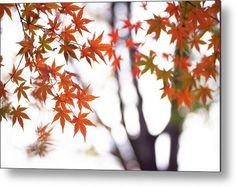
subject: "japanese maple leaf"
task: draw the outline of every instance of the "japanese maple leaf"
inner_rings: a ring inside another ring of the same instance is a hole
[[[17,120],[19,123],[23,130],[24,127],[24,124],[23,119],[30,119],[28,115],[24,112],[22,111],[24,111],[28,108],[22,107],[20,105],[16,108],[12,107],[12,111],[10,113],[11,116],[12,114],[13,126],[16,122]]]
[[[133,26],[130,20],[131,19],[126,18],[128,19],[123,20],[123,27],[121,28],[125,29],[126,27],[130,32],[133,28]]]
[[[118,29],[114,29],[113,27],[111,34],[110,32],[108,35],[111,39],[111,43],[114,44],[116,44],[118,41],[119,37],[118,33]]]
[[[73,27],[73,25],[71,24],[68,26],[64,27],[64,29],[61,33],[61,37],[66,43],[70,43],[68,42],[72,41],[76,42],[76,39],[74,35],[73,35],[76,31]]]
[[[47,96],[48,94],[54,96],[54,94],[52,92],[52,87],[54,87],[50,84],[44,84],[46,83],[42,81],[40,82],[36,82],[34,83],[37,87],[32,93],[34,97],[45,102],[47,98]]]
[[[95,126],[95,124],[93,124],[89,119],[88,121],[87,117],[89,113],[81,113],[81,111],[78,115],[78,117],[74,116],[73,120],[70,122],[75,123],[74,128],[74,136],[76,135],[79,130],[82,134],[84,138],[84,141],[86,141],[86,132],[87,134],[86,126]]]
[[[215,63],[214,56],[204,56],[201,60],[201,62],[197,64],[196,68],[193,69],[193,75],[198,79],[200,79],[200,76],[204,76],[206,79],[207,81],[211,76],[213,79],[217,79],[216,78],[217,73],[218,75]]]
[[[134,78],[138,78],[140,75],[141,71],[137,65],[135,63],[134,69],[133,67],[132,73]]]
[[[220,36],[219,32],[216,32],[216,33],[212,35],[211,39],[209,40],[210,44],[209,43],[208,49],[212,48],[212,46],[214,51],[219,51],[220,47]]]
[[[171,39],[170,43],[172,43],[176,41],[177,41],[177,45],[181,50],[183,47],[184,43],[188,38],[188,33],[185,27],[180,26],[182,25],[177,25],[173,24],[172,25],[170,29],[167,33],[171,35]]]
[[[74,12],[80,9],[82,9],[76,5],[72,3],[61,3],[61,9],[59,9],[60,13],[64,14],[68,14],[72,16],[73,16]]]
[[[137,22],[133,25],[133,27],[136,35],[138,32],[138,30],[143,29],[142,26],[142,22],[139,21]]]
[[[76,89],[76,87],[72,86],[74,87],[70,87],[66,92],[61,93],[61,94],[54,97],[54,100],[56,100],[56,102],[55,106],[58,107],[62,106],[63,105],[65,106],[66,104],[74,106],[73,98],[74,100],[77,96],[74,92]]]
[[[171,3],[167,2],[167,9],[166,7],[165,12],[168,12],[169,13],[169,17],[172,17],[174,15],[176,19],[177,20],[178,20],[181,12],[181,10],[180,6],[175,4],[175,2],[169,2]]]
[[[95,37],[95,33],[92,39],[90,40],[88,40],[89,45],[90,45],[91,57],[95,56],[94,55],[94,54],[98,55],[100,59],[102,59],[105,63],[104,55],[103,57],[102,51],[106,51],[105,52],[109,50],[109,49],[113,47],[109,44],[101,43],[103,35],[103,31],[96,39]]]
[[[61,105],[64,107],[60,108],[57,107],[53,109],[57,112],[53,119],[52,123],[53,123],[58,120],[60,120],[60,124],[62,128],[62,132],[64,132],[64,128],[65,124],[66,121],[71,122],[71,118],[69,114],[70,114],[71,111],[67,109],[64,105]]]
[[[164,87],[160,90],[163,90],[163,95],[162,93],[161,98],[164,98],[166,95],[168,97],[169,101],[172,101],[174,97],[175,93],[175,92],[174,88],[170,87],[168,84],[164,84]]]
[[[156,67],[157,66],[153,63],[155,56],[156,55],[145,56],[147,55],[141,54],[142,56],[138,62],[137,60],[136,64],[139,66],[144,66],[144,68],[141,72],[141,74],[143,74],[147,72],[149,69],[151,73],[153,73]]]
[[[20,84],[19,87],[16,88],[14,92],[15,93],[17,93],[18,102],[20,100],[21,96],[21,95],[28,100],[29,100],[27,95],[25,91],[26,90],[30,89],[32,87],[26,86],[25,87],[25,82],[24,82]]]
[[[200,52],[200,48],[199,45],[201,44],[202,45],[206,44],[206,42],[202,40],[201,39],[202,35],[198,34],[195,33],[193,36],[192,45],[191,43],[191,48],[195,47],[198,52]]]
[[[120,55],[118,56],[117,57],[115,53],[114,58],[114,59],[112,63],[113,66],[115,71],[118,71],[116,70],[120,69],[120,62],[122,59]]]
[[[17,70],[14,65],[13,68],[12,73],[9,73],[9,74],[12,78],[11,77],[12,82],[18,83],[17,84],[18,86],[19,82],[20,81],[24,81],[26,80],[21,77],[21,76],[23,69],[21,69]]]
[[[59,72],[64,65],[56,66],[56,64],[55,59],[52,64],[52,66],[49,66],[49,71],[51,75],[55,80],[57,78],[55,77],[60,77],[61,75],[61,73]]]
[[[50,43],[51,43],[53,42],[55,38],[49,37],[47,37],[49,36],[45,34],[41,37],[40,35],[39,37],[39,41],[40,47],[39,45],[38,49],[43,51],[44,53],[46,48],[48,51],[52,51],[52,49],[50,45]]]
[[[60,45],[61,49],[60,47],[59,53],[62,53],[63,52],[64,57],[66,61],[67,63],[69,59],[69,56],[73,58],[78,59],[76,55],[74,50],[78,49],[77,48],[76,46],[67,42],[65,43]]]
[[[60,91],[63,87],[64,91],[67,91],[72,84],[72,79],[71,81],[72,76],[69,74],[65,72],[60,76],[60,81],[58,83],[59,89]]]
[[[73,16],[73,20],[72,21],[75,25],[76,30],[81,34],[82,37],[82,31],[90,32],[85,25],[93,21],[93,20],[88,19],[86,18],[82,18],[84,9],[84,8],[85,7],[81,8],[77,14],[77,16],[74,12]]]
[[[145,1],[146,2],[141,2],[141,7],[145,10],[147,10],[147,2]]]
[[[149,27],[147,33],[147,35],[154,33],[155,33],[154,39],[155,38],[157,41],[159,37],[160,37],[161,31],[162,30],[166,32],[166,27],[169,23],[168,19],[167,18],[163,18],[159,16],[154,15],[153,14],[154,18],[146,20],[144,20],[148,23]]]
[[[34,44],[34,38],[32,34],[31,37],[26,34],[25,35],[25,39],[23,41],[19,42],[18,42],[22,47],[18,53],[17,55],[22,54],[28,53],[32,54],[33,52],[34,47],[33,42]]]
[[[157,80],[161,79],[162,80],[164,85],[169,83],[172,82],[173,82],[173,72],[170,68],[170,70],[166,70],[164,69],[162,70],[158,68],[156,68],[156,70]]]
[[[3,99],[7,99],[7,94],[6,96],[7,93],[7,89],[6,91],[5,86],[1,80],[0,82],[0,99],[5,98]]]
[[[78,101],[77,101],[80,111],[82,108],[83,107],[84,107],[89,110],[92,111],[92,110],[89,104],[88,103],[96,99],[98,97],[89,94],[88,92],[89,90],[90,85],[88,86],[82,90],[78,90],[77,95],[77,97]]]
[[[211,94],[213,90],[207,87],[199,86],[201,87],[196,90],[197,92],[197,96],[199,100],[199,97],[202,101],[203,105],[207,105],[206,104],[207,97],[208,98],[212,99],[212,95]]]
[[[113,48],[111,48],[104,54],[108,56],[109,60],[111,60],[114,55],[115,57],[115,52]]]
[[[10,8],[14,7],[14,5],[12,4],[1,4],[0,7],[0,20],[3,16],[5,12],[12,20],[12,16]]]
[[[177,101],[178,108],[179,108],[183,105],[181,104],[185,104],[190,110],[191,99],[192,101],[193,97],[190,91],[191,90],[186,89],[182,89],[184,90],[181,90],[176,93]]]

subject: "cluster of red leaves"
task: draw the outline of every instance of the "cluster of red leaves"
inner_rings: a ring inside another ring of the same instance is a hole
[[[212,92],[214,91],[207,86],[207,81],[210,79],[216,79],[218,72],[216,62],[220,60],[220,38],[219,23],[220,1],[216,1],[209,5],[205,6],[205,2],[187,1],[185,2],[168,2],[165,11],[168,16],[154,15],[153,18],[144,21],[148,24],[147,35],[152,35],[157,42],[162,32],[163,32],[171,37],[170,43],[176,45],[176,50],[175,54],[163,53],[161,58],[173,63],[173,68],[167,70],[158,68],[158,64],[153,63],[156,56],[150,54],[147,56],[140,52],[136,52],[133,58],[135,62],[133,72],[135,77],[148,72],[156,74],[157,79],[163,81],[163,87],[161,90],[163,91],[162,98],[166,96],[168,97],[170,101],[177,100],[178,107],[180,107],[184,104],[190,109],[192,103],[201,101],[203,105],[206,105],[208,99],[212,99]],[[194,47],[200,54],[200,45],[208,45],[208,49],[213,53],[208,56],[203,55],[203,58],[195,65],[191,63],[190,52]],[[209,41],[205,41],[203,37],[205,33],[211,33],[211,38]],[[125,25],[126,28],[132,29],[130,22],[126,20]]]
[[[66,65],[72,61],[70,60],[75,60],[79,62],[83,59],[91,65],[93,62],[101,60],[105,62],[105,54],[112,50],[112,45],[108,43],[103,43],[103,32],[96,37],[96,33],[92,33],[87,26],[94,21],[83,16],[85,8],[72,3],[28,3],[26,4],[11,4],[13,5],[4,4],[0,5],[0,19],[7,15],[12,19],[12,9],[16,12],[20,18],[24,35],[24,40],[17,42],[21,47],[17,55],[21,57],[19,64],[13,66],[12,72],[9,75],[9,79],[4,83],[0,81],[0,98],[7,101],[8,92],[6,86],[10,82],[14,83],[15,89],[12,94],[17,96],[19,104],[16,108],[10,104],[8,114],[4,113],[3,106],[1,109],[1,120],[7,116],[13,120],[13,124],[18,122],[23,129],[26,119],[30,119],[26,110],[26,107],[22,107],[20,103],[25,101],[30,102],[34,99],[43,106],[49,101],[54,103],[53,107],[55,114],[50,124],[59,121],[63,131],[66,123],[74,125],[74,135],[80,131],[86,141],[86,126],[95,126],[87,117],[92,110],[90,103],[97,98],[89,93],[89,86],[85,88],[81,87],[78,77],[76,74],[68,70]],[[52,53],[57,54],[62,54],[65,60],[64,63],[58,63],[56,59],[48,58]],[[83,41],[78,37],[83,37],[84,31],[90,34],[86,42],[80,43]],[[70,21],[67,25],[62,24],[61,18],[65,14]],[[41,23],[42,15],[47,17],[46,23]],[[25,78],[24,72],[30,72],[30,79]]]

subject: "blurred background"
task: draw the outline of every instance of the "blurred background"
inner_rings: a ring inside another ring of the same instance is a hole
[[[24,132],[18,124],[12,128],[12,122],[4,120],[1,123],[1,161],[2,167],[24,168],[54,168],[77,169],[139,170],[173,170],[177,169],[170,164],[170,155],[175,147],[171,146],[170,134],[165,131],[171,116],[171,104],[167,98],[161,99],[162,91],[162,82],[157,80],[155,76],[147,73],[134,80],[131,69],[132,63],[129,50],[124,46],[129,34],[125,29],[119,32],[121,39],[116,49],[117,53],[122,56],[121,67],[116,74],[110,64],[106,65],[102,62],[93,64],[92,68],[88,63],[84,62],[79,63],[71,59],[70,69],[79,75],[82,84],[87,85],[91,84],[90,90],[93,95],[100,97],[91,103],[94,112],[91,116],[91,120],[96,123],[96,127],[88,127],[86,144],[81,134],[73,137],[73,126],[66,125],[62,135],[59,122],[53,130],[53,144],[49,153],[44,157],[29,157],[25,148],[37,138],[35,132],[36,127],[53,119],[52,106],[50,102],[46,103],[45,110],[40,111],[36,108],[30,108],[31,121],[26,120]],[[179,149],[176,153],[178,165],[177,170],[184,171],[220,171],[220,114],[219,91],[214,94],[214,101],[209,105],[209,109],[200,108],[194,112],[188,113],[184,120],[180,134]],[[166,7],[165,2],[147,2],[147,12],[142,6],[141,2],[126,3],[126,2],[118,3],[87,3],[84,12],[86,18],[97,20],[92,24],[88,25],[89,30],[94,31],[98,34],[104,31],[104,42],[109,41],[107,34],[111,32],[113,27],[120,28],[124,25],[122,20],[130,18],[132,22],[149,19],[155,14],[162,14]],[[8,18],[1,21],[1,53],[3,57],[4,68],[1,73],[1,80],[6,80],[14,62],[18,62],[20,57],[15,57],[20,47],[16,42],[23,40],[23,33],[21,33],[21,24],[16,12],[11,22]],[[169,68],[173,65],[165,59],[160,60],[162,52],[175,53],[175,46],[169,43],[170,37],[162,33],[157,43],[151,36],[145,36],[146,32],[139,29],[138,35],[131,33],[135,42],[145,42],[145,44],[138,50],[147,55],[152,48],[160,57],[158,63],[159,67]],[[207,49],[202,47],[201,54],[193,51],[193,63],[199,59],[201,55],[205,53]],[[219,88],[219,77],[216,82],[212,80],[211,87],[215,89]],[[52,53],[51,58],[59,62],[62,56]],[[12,98],[12,103],[17,102],[17,98]],[[144,30],[147,26],[143,25]]]

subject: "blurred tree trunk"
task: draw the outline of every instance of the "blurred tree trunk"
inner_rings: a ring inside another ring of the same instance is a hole
[[[139,116],[140,130],[141,131],[139,137],[135,138],[129,137],[129,138],[137,159],[142,170],[157,170],[155,159],[155,139],[157,138],[149,134],[144,116],[142,107],[143,105],[143,99],[139,91],[137,79],[133,79],[133,83],[135,87],[138,97],[138,102],[137,107]],[[122,117],[121,121],[123,125],[125,125],[124,116],[124,107],[120,93],[120,89],[121,85],[118,76],[116,72],[116,76],[118,83],[118,94],[120,102],[120,108],[122,116]],[[111,8],[111,14],[112,18],[110,23],[111,27],[114,27],[115,19],[115,7],[118,3],[112,3]],[[126,2],[122,2],[127,8],[127,18],[130,19],[131,15],[131,10],[130,3]],[[133,66],[132,61],[133,63],[133,59],[132,59],[134,51],[133,50],[129,50],[131,66]],[[127,36],[123,37],[124,42],[130,35],[128,34]]]
[[[175,100],[171,102],[171,116],[169,121],[165,129],[162,133],[162,134],[165,133],[169,134],[170,138],[170,150],[169,165],[167,169],[169,171],[177,171],[178,169],[178,164],[177,159],[179,147],[179,137],[182,131],[183,118],[180,114],[177,105],[177,101]]]

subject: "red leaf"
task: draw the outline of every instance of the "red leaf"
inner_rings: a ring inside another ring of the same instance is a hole
[[[11,112],[10,115],[12,115],[13,125],[17,122],[15,121],[18,121],[20,125],[22,128],[22,129],[24,128],[24,124],[23,119],[30,119],[28,115],[24,112],[22,111],[24,111],[28,108],[22,107],[20,105],[16,108],[13,107]]]
[[[87,134],[86,126],[95,126],[91,121],[86,118],[89,113],[82,113],[80,112],[78,116],[79,117],[74,116],[73,120],[70,122],[75,123],[74,128],[74,136],[76,135],[79,130],[80,130],[80,131],[82,134],[84,138],[84,141],[86,141],[86,132]]]

